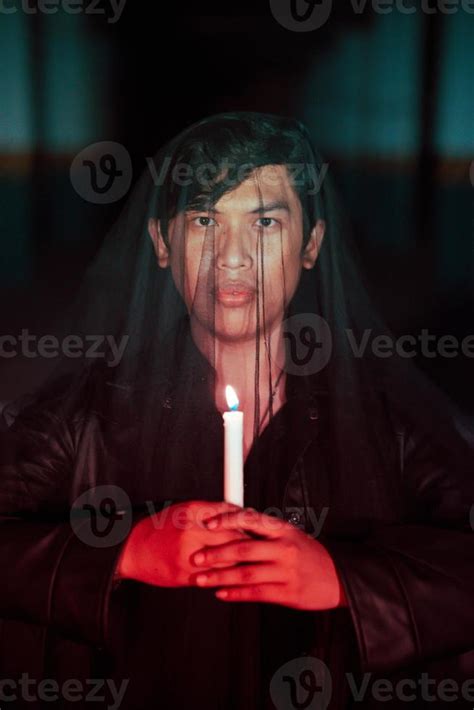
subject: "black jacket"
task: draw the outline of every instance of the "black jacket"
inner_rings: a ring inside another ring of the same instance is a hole
[[[313,534],[317,521],[323,521],[319,538],[331,552],[345,587],[349,608],[325,612],[290,612],[310,626],[303,654],[322,660],[332,675],[332,707],[406,707],[407,693],[415,707],[444,707],[443,698],[458,698],[449,707],[473,707],[474,683],[460,687],[474,676],[474,539],[469,516],[474,497],[473,471],[454,467],[441,446],[407,427],[392,413],[396,459],[389,458],[379,480],[353,482],[364,488],[373,516],[364,527],[351,526],[331,498],[330,453],[325,446],[326,409],[324,391],[290,397],[291,418],[299,424],[288,430],[275,428],[273,432],[291,431],[281,450],[289,451],[279,504],[287,520]],[[221,499],[221,491],[212,482],[207,489],[189,489],[189,495],[157,500],[153,490],[140,491],[140,480],[129,480],[138,453],[129,431],[105,424],[100,409],[83,411],[80,398],[53,397],[48,407],[26,409],[3,436],[0,499],[0,564],[4,573],[0,591],[0,677],[14,681],[2,688],[6,699],[16,692],[18,700],[3,707],[23,707],[18,681],[23,672],[36,679],[55,679],[60,685],[69,679],[82,679],[83,689],[100,697],[107,687],[93,689],[86,679],[127,678],[127,660],[135,643],[135,655],[157,655],[156,674],[172,672],[173,658],[157,645],[145,646],[131,625],[146,622],[146,614],[166,613],[169,628],[173,629],[173,616],[187,593],[200,594],[210,590],[159,590],[127,580],[115,589],[112,576],[124,539],[101,547],[77,532],[69,517],[70,505],[90,487],[114,484],[129,492],[134,520],[150,512],[136,501],[153,500],[156,509],[182,498]],[[172,419],[176,408],[172,395],[164,398],[166,444],[175,437],[173,458],[168,457],[167,470],[178,472],[195,465],[192,439],[183,444],[178,423]],[[395,521],[389,502],[380,495],[385,477],[395,481],[403,506]],[[151,707],[150,698],[141,697],[139,677],[131,697],[123,699],[121,707]],[[368,686],[362,701],[354,703],[359,685],[384,678],[382,685]],[[186,696],[199,708],[199,701],[183,672],[182,682]],[[221,432],[220,416],[210,408],[208,425]],[[262,505],[262,501],[246,491],[246,504]],[[401,681],[394,699],[389,703],[390,684]],[[81,702],[66,702],[61,695],[59,706],[82,707]],[[117,388],[104,380],[103,387],[117,396]],[[423,673],[432,683],[421,693]],[[276,620],[287,618],[281,608],[274,610]],[[221,452],[213,459],[218,470],[222,470]],[[110,694],[101,706],[114,706]],[[49,700],[43,707],[58,706]],[[195,376],[197,388],[203,378]],[[31,700],[24,707],[37,707]]]

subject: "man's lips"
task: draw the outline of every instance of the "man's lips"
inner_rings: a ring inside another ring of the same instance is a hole
[[[250,301],[254,298],[255,291],[254,287],[242,282],[226,282],[216,287],[214,291],[217,300],[224,304],[231,305],[240,305]]]
[[[219,284],[215,286],[215,293],[232,294],[248,293],[253,294],[255,290],[254,286],[248,283],[241,281],[226,281]]]

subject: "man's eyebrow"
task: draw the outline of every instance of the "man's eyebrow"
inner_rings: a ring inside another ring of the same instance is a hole
[[[197,213],[206,212],[214,214],[219,214],[219,211],[215,209],[212,205],[204,204],[200,205],[196,204],[186,208],[185,211],[187,213]]]
[[[264,212],[283,210],[290,212],[290,208],[288,202],[285,200],[276,200],[266,204],[262,204],[248,212],[248,214],[260,214]],[[221,214],[221,212],[211,205],[203,205],[200,207],[196,205],[185,210],[189,213],[200,212],[207,212],[211,214]]]
[[[284,200],[276,200],[266,204],[262,204],[249,212],[252,214],[260,213],[279,210],[284,210],[290,212],[289,204]]]

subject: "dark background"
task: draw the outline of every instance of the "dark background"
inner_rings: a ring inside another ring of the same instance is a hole
[[[45,334],[56,313],[69,301],[85,267],[124,203],[123,199],[104,205],[90,203],[75,191],[68,172],[75,155],[97,141],[117,141],[131,154],[134,181],[161,143],[197,119],[222,110],[259,110],[297,116],[305,122],[337,182],[352,223],[372,290],[386,319],[396,334],[419,333],[423,327],[438,335],[449,334],[462,338],[473,333],[474,279],[473,211],[474,177],[474,17],[459,6],[457,12],[377,13],[368,1],[363,12],[356,12],[349,1],[334,6],[326,24],[310,32],[291,32],[278,22],[267,3],[203,3],[169,7],[128,1],[120,18],[114,24],[109,2],[96,7],[104,14],[35,12],[35,2],[29,0],[27,13],[19,2],[11,14],[0,13],[0,41],[2,116],[0,127],[0,220],[2,231],[0,334],[18,335],[23,327],[38,336]],[[418,362],[467,412],[474,413],[473,359],[460,354],[454,358],[418,358]],[[54,363],[20,356],[0,359],[0,401],[8,400],[34,386]]]

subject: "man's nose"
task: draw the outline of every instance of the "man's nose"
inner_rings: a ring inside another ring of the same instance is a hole
[[[253,260],[250,251],[248,241],[241,227],[236,226],[228,227],[222,231],[217,240],[217,251],[216,260],[218,268],[227,268],[232,269],[251,268]]]

